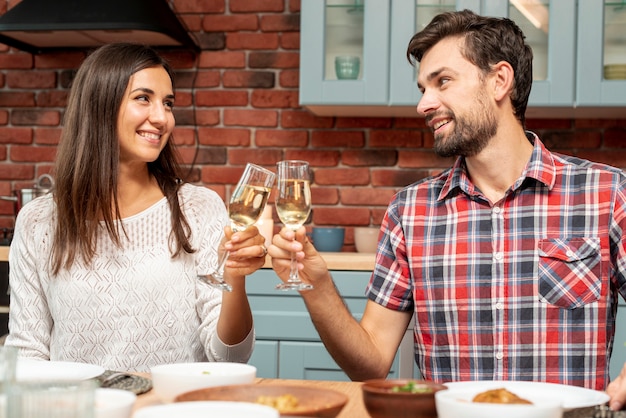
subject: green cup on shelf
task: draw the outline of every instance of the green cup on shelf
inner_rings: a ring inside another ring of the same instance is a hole
[[[360,58],[357,56],[337,56],[335,59],[335,68],[337,79],[344,80],[354,80],[358,78],[360,70]]]

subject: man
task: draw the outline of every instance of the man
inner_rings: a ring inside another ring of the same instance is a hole
[[[305,237],[304,227],[295,234],[283,229],[269,250],[275,270],[282,280],[287,279],[289,252],[296,250],[303,280],[313,283],[314,290],[301,293],[313,321],[330,354],[354,381],[387,375],[408,322],[415,317],[415,360],[425,378],[439,382],[471,380],[528,380],[553,382],[608,391],[613,409],[620,409],[626,399],[626,371],[607,388],[609,364],[618,294],[626,295],[626,250],[622,234],[626,226],[625,176],[619,169],[549,152],[535,134],[524,131],[524,116],[532,82],[532,52],[519,28],[508,19],[482,17],[468,11],[441,14],[410,40],[407,54],[410,62],[419,62],[418,86],[423,95],[416,109],[434,133],[436,152],[443,156],[459,156],[454,165],[442,174],[411,185],[400,191],[389,205],[382,224],[375,267],[367,292],[369,299],[360,324],[352,318],[337,292],[323,260]]]

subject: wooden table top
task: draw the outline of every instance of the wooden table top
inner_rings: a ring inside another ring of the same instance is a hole
[[[349,398],[348,402],[336,418],[353,418],[357,417],[362,418],[369,416],[363,404],[361,386],[361,382],[318,381],[316,380],[301,380],[279,379],[257,378],[256,383],[260,385],[284,384],[295,385],[300,385],[310,387],[316,387],[335,390],[345,393]],[[154,392],[154,389],[144,394],[138,396],[134,409],[136,411],[141,408],[149,406],[162,404]]]

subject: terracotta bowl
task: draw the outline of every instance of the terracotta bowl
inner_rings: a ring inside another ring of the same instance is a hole
[[[372,418],[437,418],[437,413],[435,403],[435,393],[442,390],[447,390],[446,386],[429,381],[405,379],[375,379],[365,381],[362,386],[363,397],[363,401],[368,412]],[[414,385],[424,390],[417,393],[405,392],[394,392],[393,388],[406,386],[410,382],[414,382]]]

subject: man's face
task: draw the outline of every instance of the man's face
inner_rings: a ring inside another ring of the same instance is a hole
[[[497,131],[498,126],[495,114],[495,102],[488,90],[486,82],[479,69],[462,56],[463,39],[459,37],[449,37],[443,39],[425,53],[419,67],[418,86],[423,95],[417,107],[418,113],[424,115],[427,123],[433,131],[435,140],[434,149],[440,155],[446,157],[460,155],[468,157],[476,155],[486,146]]]

